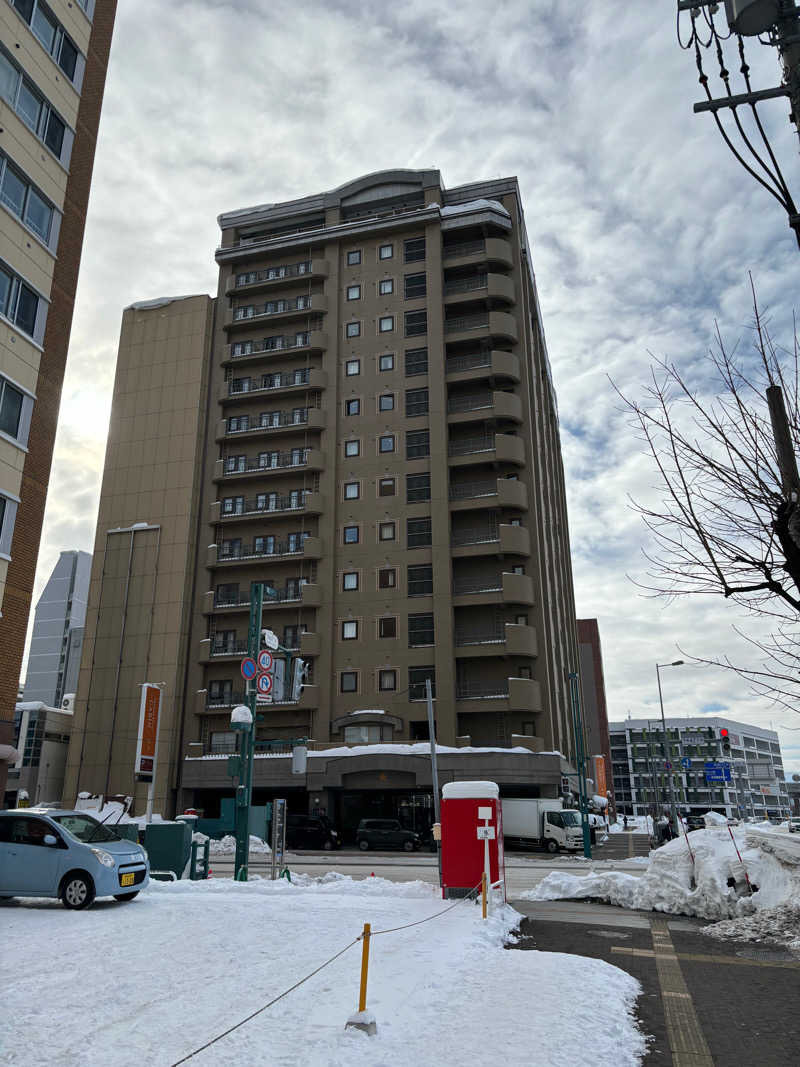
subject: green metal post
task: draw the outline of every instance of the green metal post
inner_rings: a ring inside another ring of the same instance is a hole
[[[586,759],[584,746],[582,717],[581,715],[577,673],[571,672],[569,676],[573,717],[573,728],[575,736],[576,761],[578,773],[579,787],[579,799],[581,815],[583,837],[584,857],[591,859],[591,835],[588,818],[588,798],[586,794],[586,786],[585,771]]]
[[[254,683],[250,683],[247,702],[252,718],[250,728],[242,732],[241,773],[236,800],[236,837],[235,880],[248,881],[250,811],[252,802],[253,766],[255,748],[257,691]],[[255,583],[251,584],[250,617],[248,636],[248,655],[256,660],[260,649],[260,635],[263,605],[264,587],[263,583]]]

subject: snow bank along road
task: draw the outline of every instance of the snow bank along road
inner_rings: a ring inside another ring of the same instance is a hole
[[[189,1060],[192,1067],[219,1064],[326,1067],[440,1067],[474,1062],[477,1049],[492,1050],[507,1064],[584,1067],[633,1067],[641,1061],[646,1045],[631,1017],[640,985],[630,975],[606,962],[554,953],[504,951],[503,942],[520,918],[510,907],[501,908],[485,923],[472,902],[444,903],[430,885],[327,875],[322,878],[238,883],[228,880],[153,885],[129,905],[100,902],[86,912],[66,912],[57,902],[28,900],[0,906],[5,955],[19,957],[20,966],[5,969],[0,992],[0,1064],[25,1067],[170,1067],[276,997],[355,939],[367,920],[375,932],[434,917],[420,925],[372,938],[368,1002],[379,1027],[374,1038],[343,1027],[357,1005],[361,944],[352,945],[340,958],[283,999]],[[590,1033],[577,1005],[587,996],[604,1009],[593,1015]]]

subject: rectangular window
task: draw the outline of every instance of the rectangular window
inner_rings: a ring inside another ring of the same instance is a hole
[[[431,500],[430,472],[421,474],[406,475],[406,495],[407,503],[413,503]]]
[[[342,578],[342,587],[343,591],[357,591],[359,587],[359,577],[358,572],[344,572]]]
[[[379,318],[379,330],[381,333],[390,332],[394,329],[394,316],[384,316]]]
[[[393,616],[383,617],[378,619],[378,635],[380,639],[389,638],[396,638],[397,634],[397,619]]]
[[[360,336],[361,332],[361,326],[360,322],[351,322],[346,324],[346,338],[356,338]]]
[[[395,402],[395,398],[393,394],[383,394],[379,396],[378,410],[382,412],[390,411],[394,410]]]
[[[395,691],[397,687],[396,682],[396,670],[392,669],[381,669],[378,673],[378,688],[380,692]]]
[[[357,692],[358,686],[358,671],[342,671],[340,674],[340,693],[353,693]]]
[[[408,668],[408,696],[409,700],[426,700],[426,680],[430,679],[432,695],[434,699],[436,694],[435,683],[435,667],[432,665],[428,666]]]
[[[418,273],[405,275],[404,280],[404,293],[405,299],[416,299],[423,298],[427,295],[426,280],[426,273]]]
[[[68,166],[72,137],[66,138],[67,126],[43,96],[5,53],[0,49],[0,93],[39,140],[43,142],[65,166]]]
[[[379,539],[381,541],[391,541],[395,540],[395,523],[392,521],[387,521],[378,523]]]
[[[408,597],[427,596],[432,595],[433,591],[432,574],[432,565],[427,564],[416,566],[409,566],[407,573],[407,593]]]
[[[407,548],[427,547],[431,546],[431,518],[423,518],[407,519]]]
[[[396,479],[392,477],[388,477],[379,479],[378,486],[378,493],[379,497],[387,497],[396,495]]]
[[[349,458],[358,457],[360,454],[360,440],[350,440],[345,442],[344,450],[345,456]]]
[[[347,265],[352,266],[361,264],[361,250],[353,250],[347,252]]]
[[[419,388],[421,389],[406,390],[405,397],[405,411],[406,417],[413,417],[428,414],[429,408],[429,392],[428,388]]]
[[[393,244],[384,244],[379,246],[379,259],[382,260],[391,259],[393,256]]]
[[[434,644],[434,617],[432,613],[408,615],[408,641],[409,647],[429,646]]]
[[[420,348],[405,351],[405,376],[413,376],[427,374],[428,370],[428,352],[427,348]]]
[[[349,620],[342,622],[342,640],[353,640],[358,638],[358,620]]]
[[[49,242],[55,208],[18,169],[0,152],[0,201],[14,214],[38,237],[46,244]]]
[[[347,360],[345,364],[345,370],[346,376],[356,376],[360,374],[360,360],[358,359]]]
[[[75,83],[78,64],[79,51],[63,27],[39,0],[12,0],[12,4],[29,26],[44,48],[67,76],[70,81]],[[78,0],[81,6],[86,9],[86,0]]]
[[[409,239],[404,240],[404,262],[413,262],[425,259],[425,237]]]
[[[229,417],[228,422],[227,429],[229,433],[245,431],[249,429],[249,416],[244,415],[234,416]],[[267,413],[261,414],[261,425],[265,425],[264,421],[264,417]]]
[[[408,312],[404,313],[404,328],[405,336],[409,336],[424,335],[427,331],[427,310]]]
[[[344,500],[355,500],[360,498],[360,482],[349,482],[344,484]]]
[[[356,525],[348,525],[343,528],[343,544],[355,544],[359,542],[359,527]]]
[[[347,287],[347,301],[357,300],[361,298],[361,288],[360,284],[356,284]]]
[[[386,354],[379,357],[379,371],[383,372],[394,369],[394,354]]]
[[[395,452],[395,436],[390,434],[391,435],[383,435],[379,437],[379,453],[384,454]]]
[[[222,501],[221,513],[224,515],[236,515],[244,513],[245,500],[243,496],[237,496],[239,497],[225,498]]]
[[[0,431],[16,439],[19,433],[24,400],[24,394],[2,378],[0,378]]]
[[[18,276],[0,261],[0,312],[20,330],[39,343],[43,334],[43,323],[38,323],[39,305],[47,306],[45,301]]]
[[[430,455],[429,430],[420,430],[406,433],[406,459],[414,459],[427,457]]]
[[[352,398],[345,401],[345,414],[348,416],[360,415],[360,398]]]
[[[381,568],[378,572],[378,589],[392,589],[396,587],[396,568]]]
[[[393,295],[393,279],[384,279],[379,282],[379,295]]]

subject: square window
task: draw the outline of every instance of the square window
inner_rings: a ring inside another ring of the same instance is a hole
[[[404,328],[405,336],[413,336],[427,333],[427,310],[420,310],[422,311],[406,312],[404,316]]]
[[[406,390],[405,397],[405,409],[406,417],[413,417],[428,414],[429,408],[429,392],[427,388],[413,389]]]
[[[347,360],[345,364],[345,370],[346,376],[356,376],[360,374],[360,360],[358,359]]]
[[[354,671],[342,671],[340,675],[340,693],[352,693],[357,692],[358,680],[358,672]]]
[[[427,666],[411,668],[408,669],[408,700],[426,700],[426,680],[430,680],[431,684],[431,694],[434,699],[436,695],[435,680],[435,666]]]
[[[395,616],[389,617],[378,618],[378,634],[379,638],[395,638],[397,635],[397,620]]]
[[[404,280],[404,293],[405,299],[416,299],[423,298],[427,295],[426,286],[426,273],[413,274],[405,275]]]
[[[384,244],[379,247],[379,259],[382,260],[391,259],[393,256],[393,244]]]
[[[393,295],[393,279],[384,279],[379,282],[379,295]]]
[[[432,595],[433,591],[432,570],[432,564],[409,566],[407,571],[408,585],[408,592],[408,597]]]
[[[353,250],[347,252],[347,265],[352,266],[361,264],[361,250]]]
[[[352,544],[359,543],[359,527],[356,525],[348,525],[343,528],[343,544]]]
[[[407,519],[407,548],[426,547],[431,546],[431,518]]]
[[[430,473],[422,473],[424,474],[406,475],[406,495],[407,503],[413,503],[431,500],[431,494]]]
[[[379,357],[379,371],[389,371],[394,369],[394,354],[386,354]]]
[[[390,332],[394,329],[394,316],[384,316],[379,318],[379,330],[381,333]]]
[[[358,638],[358,620],[349,620],[342,622],[342,640],[352,640]]]
[[[344,450],[345,456],[351,458],[360,456],[360,440],[350,440],[345,442]]]
[[[347,287],[347,299],[348,301],[360,299],[361,295],[361,288],[360,284],[356,284]]]
[[[395,538],[395,523],[392,521],[378,523],[379,537],[379,541],[393,541]]]
[[[379,439],[379,452],[383,454],[395,452],[395,436],[390,434],[391,435],[382,435]]]
[[[405,355],[405,375],[408,376],[427,374],[428,370],[428,352],[427,348],[418,348],[420,349],[406,350]]]
[[[395,404],[395,399],[393,394],[383,394],[379,396],[379,411],[383,412],[394,410]]]
[[[408,615],[408,641],[409,647],[429,646],[434,644],[434,616],[430,613]]]
[[[424,260],[425,256],[425,237],[409,239],[404,241],[404,262],[410,262]]]
[[[348,416],[360,415],[360,398],[352,398],[345,401],[345,414]]]
[[[396,587],[396,568],[383,568],[378,571],[378,589],[392,589]]]
[[[406,434],[406,457],[408,460],[427,457],[430,455],[429,432],[428,430],[410,432]]]
[[[360,322],[351,322],[346,324],[346,338],[356,338],[360,336],[361,332],[361,326]]]
[[[378,486],[378,493],[379,497],[385,497],[394,496],[396,493],[396,480],[392,477],[388,477],[379,479]]]
[[[344,484],[344,500],[352,500],[359,499],[360,495],[360,486],[359,482],[349,482]]]
[[[392,669],[383,669],[378,671],[379,691],[396,691],[396,670]]]
[[[343,591],[357,591],[359,587],[359,577],[358,572],[344,572],[342,584]]]

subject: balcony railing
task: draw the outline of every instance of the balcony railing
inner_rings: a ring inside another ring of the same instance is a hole
[[[445,246],[443,250],[443,258],[446,259],[454,258],[486,251],[486,245],[485,240],[480,239],[471,241]]]
[[[508,679],[496,682],[478,681],[458,681],[456,687],[456,700],[484,699],[497,699],[508,698],[509,694]]]
[[[445,362],[445,368],[446,374],[462,372],[485,367],[490,367],[492,363],[491,354],[491,349],[488,348],[484,351],[476,352],[455,356],[448,357]]]
[[[256,354],[268,352],[274,352],[307,347],[310,342],[310,332],[304,331],[292,335],[267,337],[261,340],[237,342],[231,346],[231,359],[242,358]]]
[[[282,589],[276,589],[269,587],[269,593],[265,588],[264,604],[290,602],[296,602],[302,599],[302,589],[306,582],[300,581],[290,583]],[[229,598],[219,597],[215,598],[214,605],[217,608],[250,606],[250,598],[242,599],[238,596]]]
[[[304,538],[298,537],[281,543],[265,538],[265,545],[256,541],[248,545],[239,545],[227,549],[224,541],[220,548],[218,559],[220,563],[227,561],[270,558],[291,555],[302,555],[304,551]],[[271,596],[265,599],[273,600],[279,598]]]
[[[247,700],[247,694],[242,691],[225,691],[221,693],[213,695],[209,694],[207,698],[206,705],[207,709],[231,707],[243,703]]]
[[[487,391],[482,393],[449,397],[447,403],[447,411],[451,413],[475,411],[493,407],[493,397],[492,392]]]
[[[466,316],[462,316],[445,320],[444,327],[444,332],[447,333],[459,332],[467,330],[486,328],[489,326],[489,317],[488,312]]]
[[[294,277],[310,273],[312,268],[311,260],[284,266],[273,267],[256,271],[245,272],[237,274],[236,283],[237,288],[262,282]]]
[[[476,631],[460,630],[455,630],[455,643],[456,647],[461,647],[475,645],[500,644],[505,643],[505,630],[503,626],[495,627]]]
[[[237,395],[257,391],[266,391],[308,384],[310,369],[304,368],[289,372],[263,375],[259,378],[232,379],[229,384],[229,395]]]
[[[236,516],[258,515],[268,513],[302,510],[305,506],[306,496],[310,494],[312,490],[299,490],[286,495],[268,494],[265,499],[259,498],[238,500],[229,510],[222,509],[219,516],[222,520]]]
[[[235,641],[219,642],[215,643],[212,637],[210,653],[212,657],[232,655],[241,655],[246,656],[248,653],[248,646],[247,641]]]
[[[267,301],[262,304],[247,305],[234,308],[233,313],[233,321],[237,322],[295,311],[310,310],[312,304],[310,296],[303,295],[292,299],[286,299]]]
[[[483,528],[459,529],[452,532],[451,537],[451,547],[457,547],[495,542],[499,540],[499,530],[497,526],[491,526]]]
[[[236,463],[224,462],[223,475],[228,476],[244,473],[262,471],[273,469],[302,466],[306,464],[308,455],[311,449],[304,448],[285,452],[266,453],[266,460],[259,457],[244,457]]]
[[[498,488],[496,480],[482,482],[467,482],[449,486],[449,500],[460,500],[496,496],[498,495]]]
[[[502,576],[475,577],[458,577],[453,579],[453,595],[464,595],[499,592],[502,591]]]
[[[231,435],[259,430],[276,428],[295,425],[302,425],[308,422],[308,408],[299,408],[288,411],[274,412],[262,414],[260,419],[234,430],[228,429],[226,434]]]
[[[449,456],[459,456],[482,452],[490,451],[495,448],[495,436],[492,434],[479,436],[449,442],[448,449]]]
[[[444,284],[444,295],[446,296],[488,288],[488,273],[482,273],[472,277],[451,282]]]

